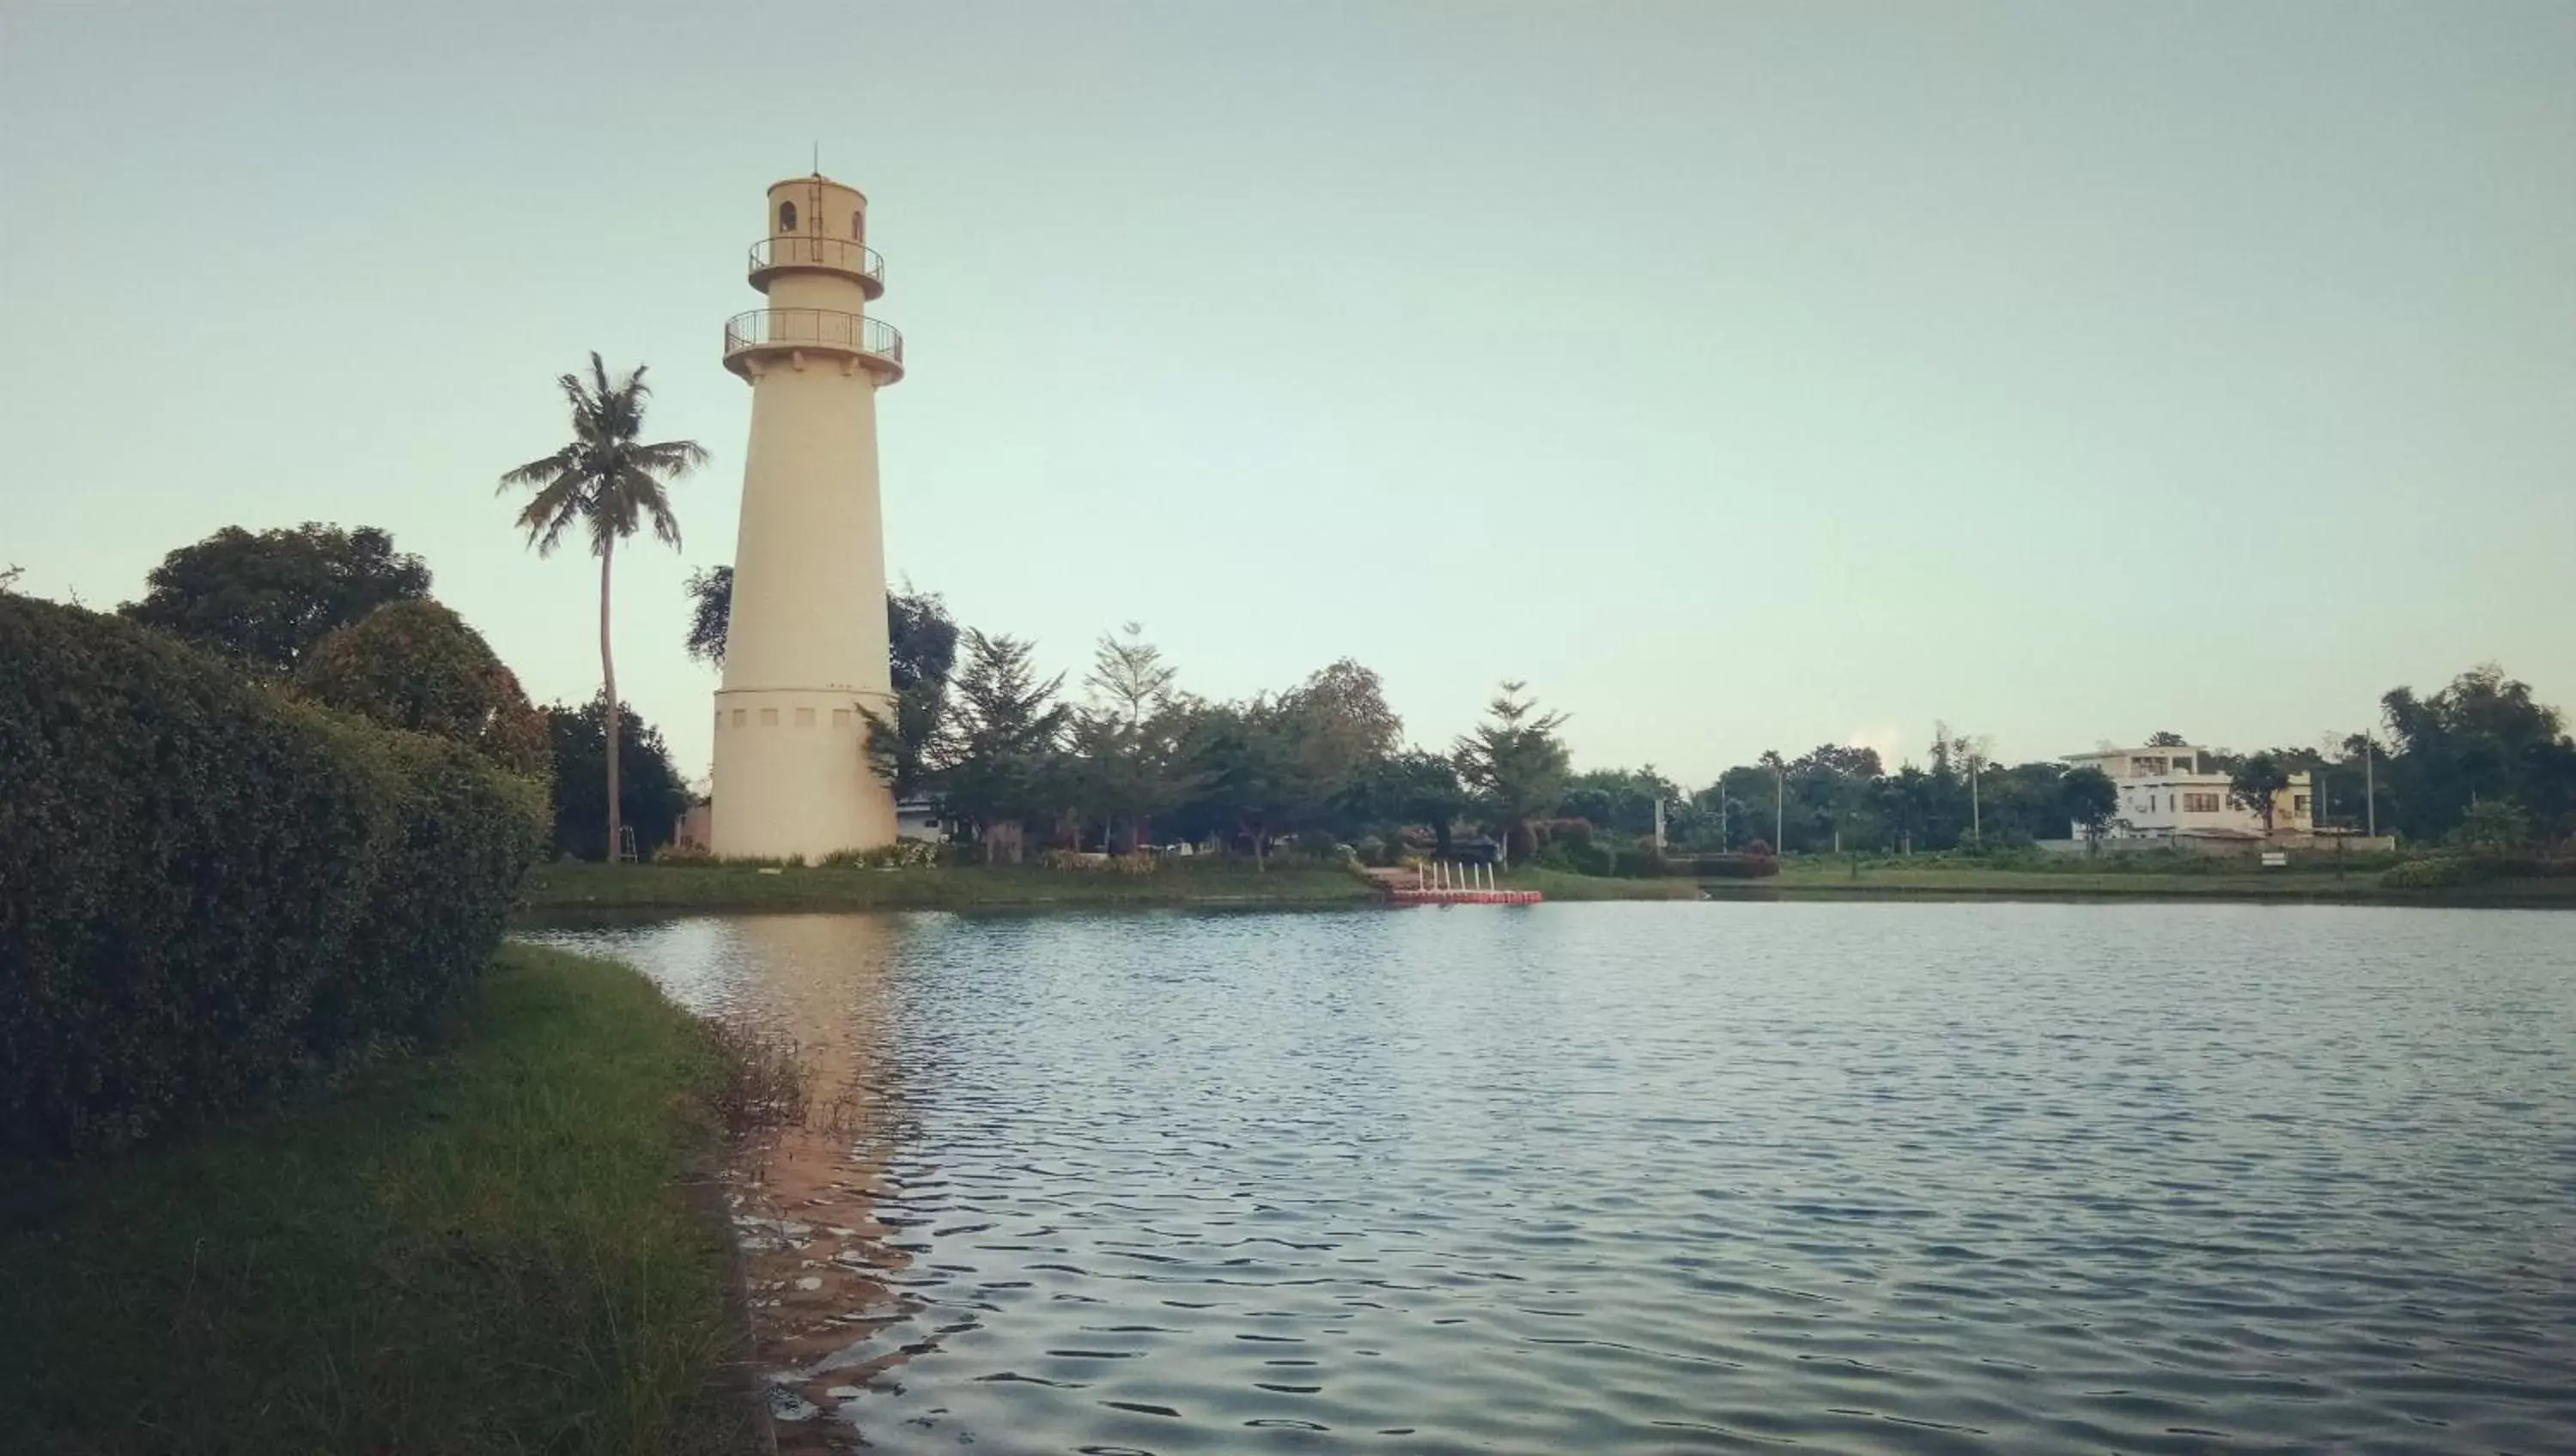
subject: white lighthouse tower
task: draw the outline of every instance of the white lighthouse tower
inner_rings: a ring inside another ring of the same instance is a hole
[[[771,306],[738,315],[725,325],[724,364],[753,388],[723,685],[715,695],[712,849],[718,856],[807,857],[892,843],[897,825],[890,793],[867,763],[864,708],[892,718],[875,413],[876,391],[904,374],[898,331],[863,312],[883,291],[882,258],[866,244],[866,199],[857,190],[817,175],[777,183],[768,189],[766,236],[749,251],[749,280]]]

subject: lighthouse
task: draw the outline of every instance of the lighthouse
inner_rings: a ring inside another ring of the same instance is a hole
[[[763,236],[749,252],[748,280],[769,305],[736,316],[724,326],[723,363],[750,385],[752,402],[725,659],[715,702],[712,850],[726,857],[820,857],[893,843],[897,826],[892,798],[866,758],[868,711],[892,720],[875,406],[877,391],[903,377],[903,339],[865,309],[883,294],[883,259],[867,242],[867,199],[855,189],[816,174],[769,187]]]

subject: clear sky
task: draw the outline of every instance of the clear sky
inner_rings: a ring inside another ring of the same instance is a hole
[[[1763,750],[1856,740],[1919,753],[1936,716],[2030,758],[2169,728],[2240,749],[2361,727],[2380,692],[2492,660],[2576,706],[2576,4],[1496,4],[304,4],[6,0],[0,39],[0,555],[28,567],[25,589],[103,606],[133,597],[162,552],[222,526],[324,520],[389,527],[543,700],[595,691],[595,577],[586,560],[526,553],[493,478],[564,436],[553,378],[593,350],[653,367],[656,433],[703,441],[714,463],[676,489],[686,551],[643,546],[619,572],[620,684],[702,774],[713,675],[681,656],[686,569],[730,560],[749,395],[718,361],[769,181],[821,165],[867,192],[911,375],[880,399],[889,568],[1076,671],[1100,630],[1137,618],[1201,693],[1277,688],[1346,653],[1379,670],[1416,740],[1443,747],[1508,675],[1564,710],[1579,766],[1653,763],[1690,781]]]

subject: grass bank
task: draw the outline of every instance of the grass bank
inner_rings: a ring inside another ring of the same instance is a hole
[[[705,1099],[716,1065],[699,1028],[635,973],[602,962],[508,946],[478,986],[447,1049],[366,1069],[326,1097],[269,1111],[187,1141],[96,1165],[0,1168],[0,1418],[8,1449],[53,1453],[720,1453],[753,1449],[746,1403],[712,1376],[735,1345],[728,1244],[711,1190],[689,1187],[715,1137]]]
[[[1989,866],[1959,859],[1911,865],[1905,861],[1803,857],[1784,861],[1781,875],[1761,880],[1706,881],[1707,892],[1721,898],[2133,898],[2287,902],[2576,907],[2576,877],[2497,879],[2435,889],[2394,889],[2381,884],[2381,864],[2337,868],[2327,858],[2277,869],[2252,868],[2237,860],[2177,866],[2106,866],[2073,860],[2064,867]]]
[[[1368,902],[1374,893],[1360,878],[1345,870],[1277,861],[1262,871],[1232,860],[1198,865],[1176,863],[1150,874],[1055,870],[1032,866],[916,868],[885,870],[850,868],[787,868],[772,872],[729,866],[612,865],[562,861],[535,867],[522,885],[522,907],[529,912],[639,911],[643,912],[794,910],[941,909],[961,910],[1183,905],[1348,905]]]
[[[1586,876],[1534,867],[1524,867],[1507,871],[1499,877],[1500,888],[1538,891],[1551,901],[1571,901],[1699,899],[1700,892],[1697,882],[1684,878],[1617,878]]]

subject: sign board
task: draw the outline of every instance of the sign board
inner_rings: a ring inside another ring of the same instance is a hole
[[[2267,851],[2261,854],[2261,864],[2267,868],[2281,868],[2287,866],[2287,856],[2285,852],[2275,851]]]

